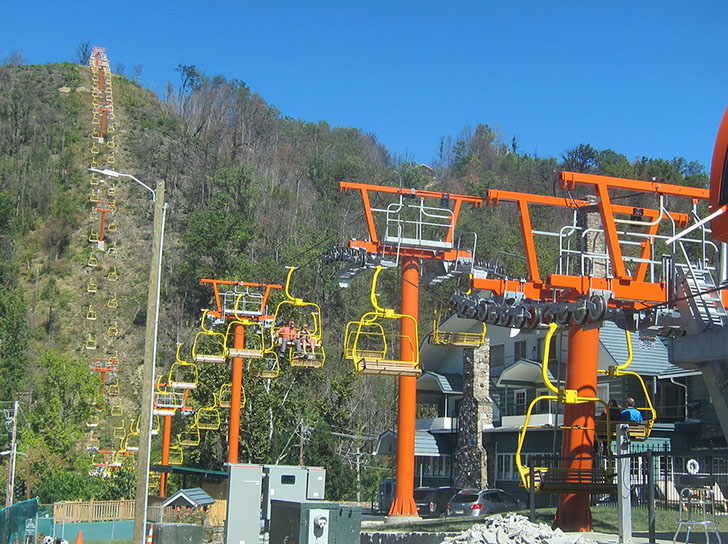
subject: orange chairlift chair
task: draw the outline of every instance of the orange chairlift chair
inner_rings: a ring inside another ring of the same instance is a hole
[[[394,309],[382,308],[378,303],[376,292],[376,283],[382,267],[378,265],[374,274],[370,294],[370,299],[374,310],[363,315],[361,319],[347,325],[348,335],[345,339],[345,354],[350,354],[357,371],[367,374],[406,376],[419,376],[421,372],[419,360],[419,342],[417,336],[417,324],[415,318],[405,314],[397,313]],[[405,319],[413,322],[414,337],[401,334],[401,324]],[[412,360],[401,360],[400,347],[403,343],[407,343],[411,347]]]

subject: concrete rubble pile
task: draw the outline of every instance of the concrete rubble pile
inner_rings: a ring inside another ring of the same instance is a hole
[[[567,534],[559,529],[553,529],[545,524],[535,524],[530,522],[526,516],[511,513],[504,516],[498,515],[487,518],[482,524],[476,524],[458,535],[448,537],[443,540],[443,544],[587,544],[595,542],[582,535]]]

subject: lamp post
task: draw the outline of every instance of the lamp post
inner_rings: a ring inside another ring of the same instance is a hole
[[[153,393],[156,359],[162,253],[165,220],[168,204],[164,203],[164,180],[159,180],[155,191],[133,176],[106,169],[89,168],[89,170],[111,178],[129,178],[152,193],[152,200],[155,204],[154,213],[154,229],[149,282],[148,305],[147,310],[142,388],[140,431],[144,433],[145,439],[140,440],[137,463],[137,482],[135,499],[134,532],[133,543],[144,544],[147,518],[147,506],[149,486],[149,472],[152,426]]]

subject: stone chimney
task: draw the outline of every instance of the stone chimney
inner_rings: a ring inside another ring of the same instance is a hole
[[[483,442],[483,429],[493,424],[493,407],[489,392],[489,362],[490,352],[489,347],[490,341],[487,337],[484,344],[476,349],[470,348],[463,350],[463,395],[458,416],[458,437],[452,463],[453,485],[457,487],[473,487],[482,489],[490,487],[493,481],[495,458]]]

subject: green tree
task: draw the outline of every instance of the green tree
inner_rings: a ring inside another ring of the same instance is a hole
[[[95,410],[100,401],[99,396],[100,378],[95,374],[90,374],[88,366],[84,361],[69,356],[55,349],[42,353],[37,363],[40,378],[36,386],[36,399],[30,417],[30,424],[33,434],[41,439],[50,452],[60,455],[66,455],[73,450],[77,452],[83,448],[83,435],[82,431],[88,418]]]

